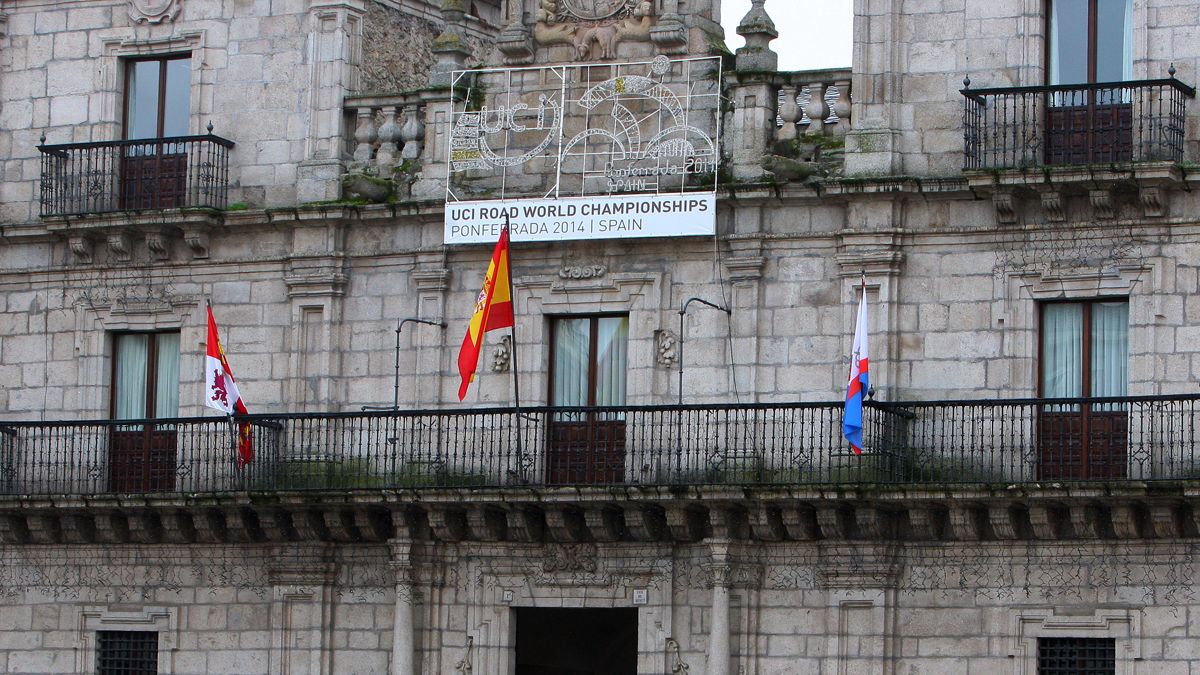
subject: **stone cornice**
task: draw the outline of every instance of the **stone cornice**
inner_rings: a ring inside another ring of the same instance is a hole
[[[383,542],[398,536],[427,541],[536,542],[571,544],[594,542],[696,542],[716,535],[737,542],[821,541],[826,542],[949,542],[1035,540],[1173,540],[1200,535],[1193,514],[1200,505],[1200,483],[1189,481],[1157,484],[1134,481],[1103,484],[1052,484],[1021,486],[891,486],[857,485],[684,488],[598,487],[479,490],[367,490],[354,492],[191,495],[0,497],[0,542],[7,544],[357,542]]]

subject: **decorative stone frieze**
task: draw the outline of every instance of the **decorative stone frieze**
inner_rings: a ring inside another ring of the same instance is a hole
[[[561,44],[571,45],[575,59],[579,61],[615,59],[617,44],[626,40],[649,41],[654,24],[653,3],[647,0],[602,0],[586,2],[582,0],[542,0],[536,18],[533,34],[535,42],[542,46]]]

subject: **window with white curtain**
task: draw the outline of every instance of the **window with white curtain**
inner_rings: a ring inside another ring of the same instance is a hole
[[[172,418],[178,416],[179,392],[179,332],[173,331],[149,333],[119,333],[114,335],[114,351],[112,413],[114,419]]]
[[[625,406],[627,354],[629,323],[628,316],[609,316],[564,317],[554,319],[552,327],[552,365],[550,389],[550,403],[555,406]]]
[[[1132,79],[1132,45],[1133,41],[1132,18],[1132,0],[1048,0],[1048,32],[1047,53],[1049,81],[1050,85],[1126,81]]]
[[[1042,306],[1041,341],[1041,396],[1049,398],[1080,397],[1107,397],[1126,396],[1128,391],[1128,302],[1123,300],[1104,300],[1088,302],[1047,303]]]

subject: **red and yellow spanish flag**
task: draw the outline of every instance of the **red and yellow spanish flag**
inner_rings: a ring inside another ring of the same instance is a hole
[[[509,234],[507,225],[502,231],[495,248],[465,336],[458,357],[458,364],[461,376],[459,395],[460,401],[464,399],[469,385],[474,379],[482,346],[484,332],[514,326],[513,308],[509,266]]]

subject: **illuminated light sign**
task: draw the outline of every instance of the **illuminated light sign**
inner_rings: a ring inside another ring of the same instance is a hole
[[[674,59],[659,57],[651,62],[464,71],[454,72],[445,223],[446,244],[493,242],[507,216],[511,220],[513,241],[546,241],[580,239],[714,235],[715,231],[715,191],[719,161],[720,58]]]

